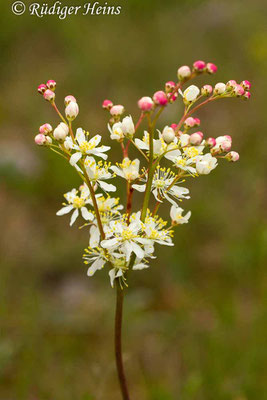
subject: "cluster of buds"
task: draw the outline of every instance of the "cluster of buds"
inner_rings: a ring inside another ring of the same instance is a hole
[[[53,143],[53,139],[60,143],[64,142],[69,133],[69,124],[78,116],[79,112],[79,107],[77,103],[76,98],[72,95],[67,95],[64,100],[65,108],[65,115],[67,120],[62,116],[57,107],[55,103],[55,96],[56,82],[53,80],[48,80],[46,84],[40,84],[38,87],[38,92],[43,95],[45,100],[49,101],[58,114],[62,121],[62,122],[58,124],[54,131],[51,125],[47,123],[39,127],[39,133],[35,137],[35,143],[39,145],[50,145]]]
[[[207,72],[205,73],[213,74],[217,72],[217,66],[214,64],[209,62],[207,63],[201,60],[199,60],[194,62],[192,68],[186,65],[179,68],[177,72],[178,77],[179,81],[185,81],[199,74]]]

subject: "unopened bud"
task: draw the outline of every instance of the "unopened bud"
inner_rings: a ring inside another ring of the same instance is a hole
[[[66,107],[70,102],[77,102],[75,97],[71,95],[67,95],[64,100],[64,103]]]
[[[131,116],[124,117],[121,123],[121,127],[124,135],[128,137],[132,138],[135,132],[135,127]]]
[[[226,85],[224,83],[220,82],[216,84],[214,88],[214,93],[219,95],[224,93],[226,89]]]
[[[225,158],[229,161],[235,162],[239,160],[240,157],[238,153],[234,151],[232,151],[228,153],[225,156]]]
[[[246,91],[242,97],[244,100],[249,100],[251,96],[251,93],[248,91]]]
[[[53,91],[55,90],[56,86],[56,82],[53,80],[48,80],[46,84],[47,88]]]
[[[233,89],[237,84],[238,83],[234,80],[230,80],[226,83],[226,87],[227,91],[229,91],[233,90]]]
[[[45,94],[43,93],[47,90],[47,86],[45,84],[41,84],[37,87],[39,88],[37,89],[40,94]]]
[[[151,97],[144,96],[146,97],[142,97],[138,102],[138,106],[141,110],[145,112],[146,111],[151,111],[153,109],[154,105],[154,103]]]
[[[183,94],[184,100],[185,102],[189,102],[194,101],[196,100],[200,92],[199,88],[197,86],[193,85],[192,85],[185,90]]]
[[[77,103],[73,101],[71,101],[67,106],[65,109],[65,114],[68,120],[70,121],[74,120],[77,116],[79,112],[79,108]]]
[[[169,82],[166,82],[165,87],[166,92],[168,93],[172,91],[175,87],[176,86],[175,82],[171,81],[167,81]]]
[[[247,80],[245,80],[240,83],[240,84],[244,89],[245,91],[249,91],[251,88],[251,83]]]
[[[195,118],[191,117],[188,117],[184,122],[184,126],[187,128],[191,128],[197,125],[196,124]]]
[[[42,134],[46,135],[52,132],[52,126],[49,124],[47,123],[45,124],[41,126],[40,125],[39,132]]]
[[[172,103],[175,101],[176,101],[177,97],[178,97],[178,93],[176,92],[172,94],[171,94],[169,98],[169,102]]]
[[[40,133],[41,134],[37,134],[34,139],[36,144],[39,145],[45,145],[46,141],[46,137],[45,135]]]
[[[205,96],[206,96],[210,95],[213,91],[213,87],[210,85],[207,84],[205,85],[201,88],[201,94]]]
[[[55,129],[53,133],[54,138],[58,141],[64,141],[66,138],[69,132],[69,130],[68,125],[62,122],[55,128]]]
[[[200,132],[196,132],[190,135],[190,143],[193,145],[200,145],[202,143],[203,137],[204,136],[202,132],[198,131]]]
[[[105,100],[104,100],[102,104],[102,108],[105,109],[110,110],[113,106],[113,102],[107,99]]]
[[[205,144],[211,148],[215,146],[216,145],[216,141],[215,138],[211,137],[210,137],[206,140]]]
[[[112,106],[110,110],[110,114],[113,116],[119,116],[123,114],[125,110],[123,105],[115,105],[113,106]]]
[[[206,71],[210,74],[213,74],[217,72],[217,66],[215,64],[211,63],[207,63],[206,67]]]
[[[233,90],[233,94],[238,97],[242,96],[243,94],[244,96],[245,91],[243,87],[242,86],[237,84],[234,88]]]
[[[154,93],[153,98],[154,103],[161,106],[165,106],[168,102],[168,99],[165,92],[161,91],[158,91]]]
[[[52,103],[54,102],[55,97],[55,93],[49,89],[47,89],[44,93],[43,95],[44,99]]]
[[[189,66],[182,66],[178,69],[177,73],[178,77],[178,79],[182,81],[183,80],[188,79],[191,75],[191,70]]]
[[[46,140],[45,145],[49,145],[52,144],[52,138],[50,136],[46,136]]]
[[[172,142],[173,142],[173,141],[175,137],[175,133],[173,128],[168,126],[167,126],[163,129],[162,133],[162,137],[164,141],[168,144]]]
[[[198,72],[202,72],[204,71],[206,67],[206,63],[204,61],[200,60],[196,61],[195,61],[193,65],[193,69]]]
[[[171,127],[173,130],[177,130],[176,129],[178,126],[178,124],[173,123],[172,125],[171,123]]]

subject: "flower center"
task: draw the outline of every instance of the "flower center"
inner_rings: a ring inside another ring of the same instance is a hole
[[[81,198],[77,196],[73,199],[73,206],[76,208],[80,208],[84,206],[85,204],[85,203],[84,199]]]

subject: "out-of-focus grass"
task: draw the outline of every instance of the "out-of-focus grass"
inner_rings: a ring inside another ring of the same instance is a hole
[[[189,183],[192,199],[183,203],[183,208],[192,210],[191,223],[178,229],[175,249],[163,249],[149,270],[133,274],[126,298],[124,333],[124,353],[133,399],[166,400],[235,400],[266,399],[266,272],[266,156],[266,98],[267,38],[265,5],[263,1],[171,1],[124,1],[121,17],[73,17],[65,21],[52,18],[14,17],[7,6],[1,15],[1,86],[0,113],[1,135],[1,254],[0,305],[1,329],[0,352],[0,399],[118,400],[119,396],[113,359],[113,317],[114,293],[109,286],[106,270],[100,272],[90,281],[86,276],[86,270],[81,261],[81,254],[88,241],[86,229],[68,228],[68,217],[56,218],[55,213],[60,207],[62,194],[80,183],[77,176],[62,160],[33,144],[33,136],[42,122],[57,123],[54,114],[36,93],[36,85],[52,77],[58,81],[57,96],[61,104],[64,95],[71,93],[78,97],[81,111],[78,123],[93,133],[101,133],[108,138],[107,117],[100,107],[103,98],[110,98],[125,105],[129,113],[137,117],[136,99],[162,87],[165,81],[175,78],[177,66],[201,59],[215,62],[220,67],[217,76],[208,78],[211,83],[232,79],[253,81],[252,102],[223,101],[197,114],[202,120],[201,128],[208,137],[228,133],[233,135],[235,149],[241,153],[240,163],[232,165],[224,163],[211,175]],[[160,125],[176,121],[182,106],[172,105],[160,121]],[[203,83],[209,81],[206,76],[198,81]]]

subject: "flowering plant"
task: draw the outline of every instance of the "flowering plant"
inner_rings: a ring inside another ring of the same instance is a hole
[[[137,102],[141,112],[139,119],[135,125],[131,116],[122,117],[126,109],[121,105],[115,105],[109,100],[103,101],[103,107],[110,114],[108,126],[110,137],[122,150],[122,160],[114,165],[106,161],[108,157],[109,146],[101,144],[102,136],[98,134],[92,137],[83,128],[78,128],[74,134],[73,122],[78,115],[79,109],[76,99],[71,95],[65,96],[65,118],[56,107],[55,96],[56,81],[50,80],[45,84],[39,85],[38,90],[56,111],[62,122],[54,129],[47,122],[39,128],[39,133],[35,137],[35,143],[46,147],[65,158],[71,166],[75,168],[81,180],[81,186],[66,193],[63,207],[56,214],[60,216],[71,213],[70,225],[73,225],[78,218],[82,219],[89,232],[89,245],[83,254],[84,263],[88,265],[88,276],[93,276],[95,272],[107,267],[111,284],[117,288],[117,302],[115,324],[115,345],[116,361],[121,390],[123,399],[130,399],[123,367],[121,349],[121,330],[124,287],[128,285],[128,275],[131,270],[141,270],[149,267],[150,261],[155,258],[155,245],[173,246],[173,231],[180,225],[188,222],[191,214],[189,210],[186,215],[179,202],[189,198],[189,190],[183,186],[186,179],[208,174],[218,166],[218,158],[236,162],[239,158],[238,153],[231,150],[232,138],[228,135],[204,138],[204,134],[197,130],[201,120],[192,116],[197,110],[211,102],[222,98],[231,97],[250,98],[250,82],[245,80],[238,84],[233,80],[223,83],[219,82],[213,87],[207,83],[200,89],[192,84],[182,91],[184,84],[203,73],[213,74],[218,70],[214,64],[196,60],[192,68],[184,65],[178,69],[178,82],[169,81],[165,85],[165,90],[156,91],[152,97],[143,97]],[[184,102],[184,111],[179,121],[166,126],[161,130],[156,129],[156,124],[161,114],[167,106],[175,102],[178,97]],[[125,179],[127,191],[127,200],[125,208],[118,197],[112,197],[112,193],[116,192],[116,179]],[[163,220],[159,215],[159,208],[165,202],[170,208],[170,222]],[[141,209],[133,210],[133,192],[141,192],[143,196]],[[131,160],[129,153],[132,146],[141,156]],[[141,137],[137,138],[137,132],[145,121],[147,126]]]

